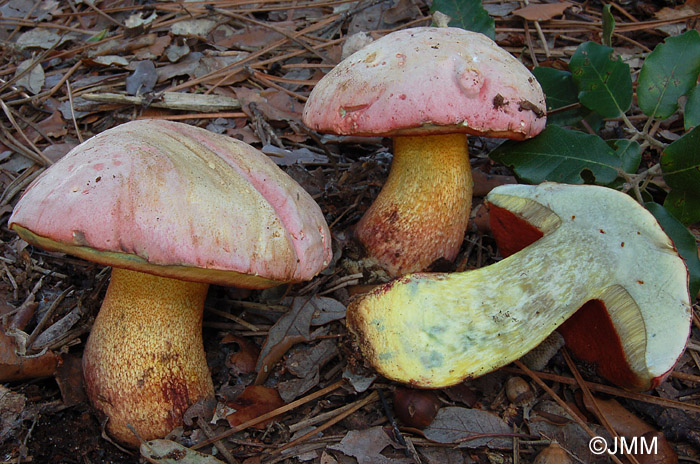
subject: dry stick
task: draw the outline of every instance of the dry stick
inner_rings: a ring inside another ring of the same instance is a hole
[[[700,405],[688,404],[680,401],[627,391],[619,388],[599,384],[591,382],[585,382],[585,384],[590,390],[626,398],[651,404],[694,412],[700,412]],[[577,385],[576,379],[543,372],[536,373],[540,378],[570,385]],[[504,367],[504,371],[511,372],[522,374],[522,370],[514,368]]]
[[[339,388],[346,382],[342,379],[320,390],[267,413],[245,422],[215,437],[211,438],[192,446],[191,449],[196,450],[241,431],[247,428],[258,424],[294,409],[300,406],[323,396]]]
[[[252,74],[252,78],[259,81],[261,84],[266,85],[284,93],[302,102],[307,102],[308,97],[301,95],[286,88],[271,81],[266,74],[258,71],[253,70]]]
[[[347,417],[366,405],[379,399],[379,394],[375,391],[363,399],[356,402],[353,407],[342,413],[315,429],[314,429],[300,437],[275,450],[267,453],[272,456],[277,454],[281,454],[285,450],[297,445],[302,442],[327,429],[338,422]]]
[[[544,390],[548,393],[550,397],[556,401],[572,419],[587,432],[592,439],[597,436],[595,432],[569,407],[567,403],[560,398],[538,375],[537,373],[531,370],[520,361],[516,359],[515,364],[521,369]],[[610,454],[610,458],[617,464],[623,464],[615,455]]]
[[[247,114],[242,112],[222,112],[220,113],[194,113],[170,115],[148,115],[146,116],[142,115],[137,117],[136,119],[156,119],[176,121],[178,120],[197,119],[206,119],[229,118],[247,118]]]
[[[77,120],[75,114],[72,94],[70,82],[66,81],[67,94],[69,99],[72,120],[73,120],[75,130],[80,143],[83,143],[84,140],[78,126]]]
[[[600,408],[596,400],[593,396],[590,390],[586,385],[579,371],[570,356],[567,349],[564,347],[561,351],[569,369],[572,373],[582,391],[584,396],[593,406],[595,410],[594,413],[600,422],[611,435],[615,439],[619,440],[619,435],[615,429],[612,426],[605,415]],[[640,464],[635,457],[629,453],[625,453],[626,457],[634,464]]]
[[[208,90],[207,94],[233,75],[244,69],[245,65],[259,57],[272,51],[288,42],[286,38],[277,41],[255,52],[243,59],[200,77],[166,89],[164,91],[175,91],[190,87],[218,77],[223,76],[218,82],[214,84],[213,88]],[[337,14],[316,23],[294,34],[296,36],[312,32],[332,21]],[[255,65],[261,65],[266,62],[260,62]],[[296,54],[302,54],[305,52],[301,51]],[[321,48],[319,45],[313,48]]]
[[[299,39],[297,35],[291,33],[281,28],[275,26],[271,24],[260,21],[232,12],[218,8],[214,8],[214,11],[221,14],[244,22],[248,22],[271,30],[286,37],[293,42],[315,55],[323,61],[326,61],[326,57],[322,55],[306,43]]]
[[[82,64],[82,60],[78,60],[65,74],[54,87],[53,87],[46,93],[42,94],[42,96],[37,99],[37,103],[41,103],[57,92],[65,83],[79,68]]]
[[[37,157],[36,161],[40,164],[44,166],[53,164],[41,151],[26,135],[24,131],[20,128],[15,119],[11,111],[7,106],[4,101],[0,100],[0,106],[13,127],[25,140],[34,151]]]

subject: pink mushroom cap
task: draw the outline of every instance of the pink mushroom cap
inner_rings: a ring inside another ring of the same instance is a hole
[[[539,84],[526,67],[485,35],[457,28],[417,27],[393,32],[371,43],[343,61],[326,75],[314,88],[305,106],[303,117],[306,125],[317,131],[345,135],[414,135],[457,132],[517,139],[529,138],[540,132],[546,123],[544,94]]]
[[[29,242],[46,248],[67,252],[99,263],[186,280],[250,287],[264,287],[283,282],[309,280],[329,264],[332,255],[330,233],[320,208],[310,195],[261,152],[240,141],[181,123],[152,120],[141,120],[123,124],[99,134],[76,147],[33,182],[18,203],[8,223]]]

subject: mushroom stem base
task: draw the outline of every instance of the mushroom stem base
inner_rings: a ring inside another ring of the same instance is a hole
[[[369,208],[355,229],[355,235],[365,247],[369,255],[375,258],[380,266],[393,276],[424,270],[437,259],[443,258],[451,261],[455,258],[463,240],[470,212],[473,187],[466,134],[451,134],[412,136],[398,136],[394,138],[394,157],[389,177],[374,203]]]
[[[181,423],[183,415],[187,408],[200,399],[213,395],[213,385],[206,361],[201,332],[203,307],[209,284],[188,282],[122,269],[114,268],[104,301],[94,324],[83,355],[83,368],[87,393],[93,405],[108,417],[107,430],[117,441],[137,447],[140,442],[128,426],[132,427],[142,440],[147,440],[164,436]]]

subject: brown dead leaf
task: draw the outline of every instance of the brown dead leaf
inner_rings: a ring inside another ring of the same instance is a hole
[[[507,448],[512,445],[512,438],[498,437],[499,433],[506,436],[512,433],[511,428],[499,417],[489,411],[450,406],[441,408],[437,415],[431,424],[423,430],[424,434],[428,439],[441,443],[459,443],[461,447],[475,448],[485,446],[492,448]],[[481,435],[488,435],[485,437],[478,437]]]
[[[13,433],[22,423],[21,415],[24,409],[26,403],[26,399],[24,395],[12,391],[0,384],[0,444],[13,435]]]
[[[572,3],[565,1],[557,3],[549,3],[539,4],[531,3],[526,7],[515,10],[511,13],[515,15],[530,21],[544,21],[552,19],[563,14],[565,10],[573,5]]]
[[[217,45],[226,49],[236,49],[249,51],[253,51],[265,47],[274,42],[283,38],[283,35],[261,26],[253,26],[232,35],[226,35],[224,31],[218,29],[212,33],[213,42]],[[275,24],[278,27],[284,27],[285,23],[279,22]],[[293,29],[293,22],[287,25]]]
[[[358,464],[392,464],[402,462],[414,462],[410,459],[402,460],[397,460],[388,458],[379,453],[388,446],[392,445],[392,441],[381,426],[376,426],[363,430],[352,430],[348,432],[339,444],[328,446],[328,449],[339,451],[346,455],[357,459]]]
[[[270,373],[274,364],[295,344],[310,340],[310,333],[311,321],[317,306],[312,298],[295,298],[291,304],[289,311],[278,320],[270,329],[261,350],[257,365],[258,375],[255,381],[256,386],[262,384]]]
[[[226,418],[232,428],[248,421],[281,407],[285,404],[276,389],[269,388],[259,385],[251,385],[244,390],[237,398],[232,401],[227,402],[228,406],[236,410],[233,414],[228,415]],[[275,418],[272,418],[253,427],[262,430]]]
[[[5,333],[4,329],[0,328],[0,382],[19,380],[51,376],[62,361],[59,356],[50,351],[38,355],[30,356],[22,356],[17,354],[18,348],[15,338],[9,336]]]
[[[240,337],[232,334],[226,334],[220,343],[225,344],[238,344],[238,350],[230,355],[226,361],[226,366],[230,369],[234,370],[237,374],[247,374],[255,371],[256,363],[260,353],[260,349],[255,343],[244,337]]]
[[[166,49],[170,44],[173,38],[169,35],[164,35],[156,38],[153,44],[149,46],[140,48],[134,51],[134,54],[137,60],[155,60],[161,57],[164,53]]]
[[[649,424],[625,408],[615,399],[605,399],[595,398],[596,403],[605,417],[617,434],[630,440],[626,443],[631,444],[635,439],[638,443],[643,436],[646,444],[651,445],[656,442],[657,453],[640,453],[634,455],[641,464],[673,464],[678,462],[678,457],[664,435]],[[595,407],[584,395],[584,405],[591,413],[595,414]]]
[[[242,109],[253,121],[255,117],[255,112],[251,109],[251,105],[254,105],[256,110],[264,115],[267,120],[274,121],[278,121],[299,120],[301,113],[294,113],[282,110],[271,104],[263,94],[264,93],[251,88],[243,87],[236,87],[235,93],[242,106]],[[276,91],[271,91],[273,95]]]

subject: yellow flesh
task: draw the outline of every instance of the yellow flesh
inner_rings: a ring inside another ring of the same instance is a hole
[[[588,300],[599,299],[603,301],[614,319],[641,319],[637,305],[625,290],[611,283],[610,274],[616,267],[617,256],[602,234],[580,235],[576,229],[562,228],[521,251],[495,264],[472,271],[452,274],[411,274],[381,287],[351,304],[348,310],[348,328],[356,335],[361,349],[371,365],[387,378],[418,386],[435,388],[452,385],[466,378],[479,376],[519,358],[537,345]],[[627,354],[635,359],[627,360],[638,374],[647,369],[644,361],[645,327],[628,325],[625,341],[629,346],[642,346],[641,350],[632,350]],[[531,203],[529,210],[534,214],[528,220],[546,233],[559,227],[559,218],[551,211],[531,201],[513,197],[511,201]]]
[[[188,407],[200,399],[213,395],[213,387],[203,348],[201,328],[203,305],[209,284],[188,282],[122,269],[114,268],[104,301],[94,324],[83,355],[83,365],[87,392],[95,407],[105,413],[109,419],[107,426],[109,433],[120,442],[137,446],[139,442],[126,425],[132,425],[142,439],[147,440],[164,436],[182,422],[182,415]]]
[[[423,270],[439,258],[454,260],[463,240],[470,211],[473,185],[468,155],[467,139],[465,133],[421,136],[399,136],[394,138],[394,158],[389,176],[379,195],[358,224],[355,233],[370,255],[378,260],[379,264],[393,276]]]

